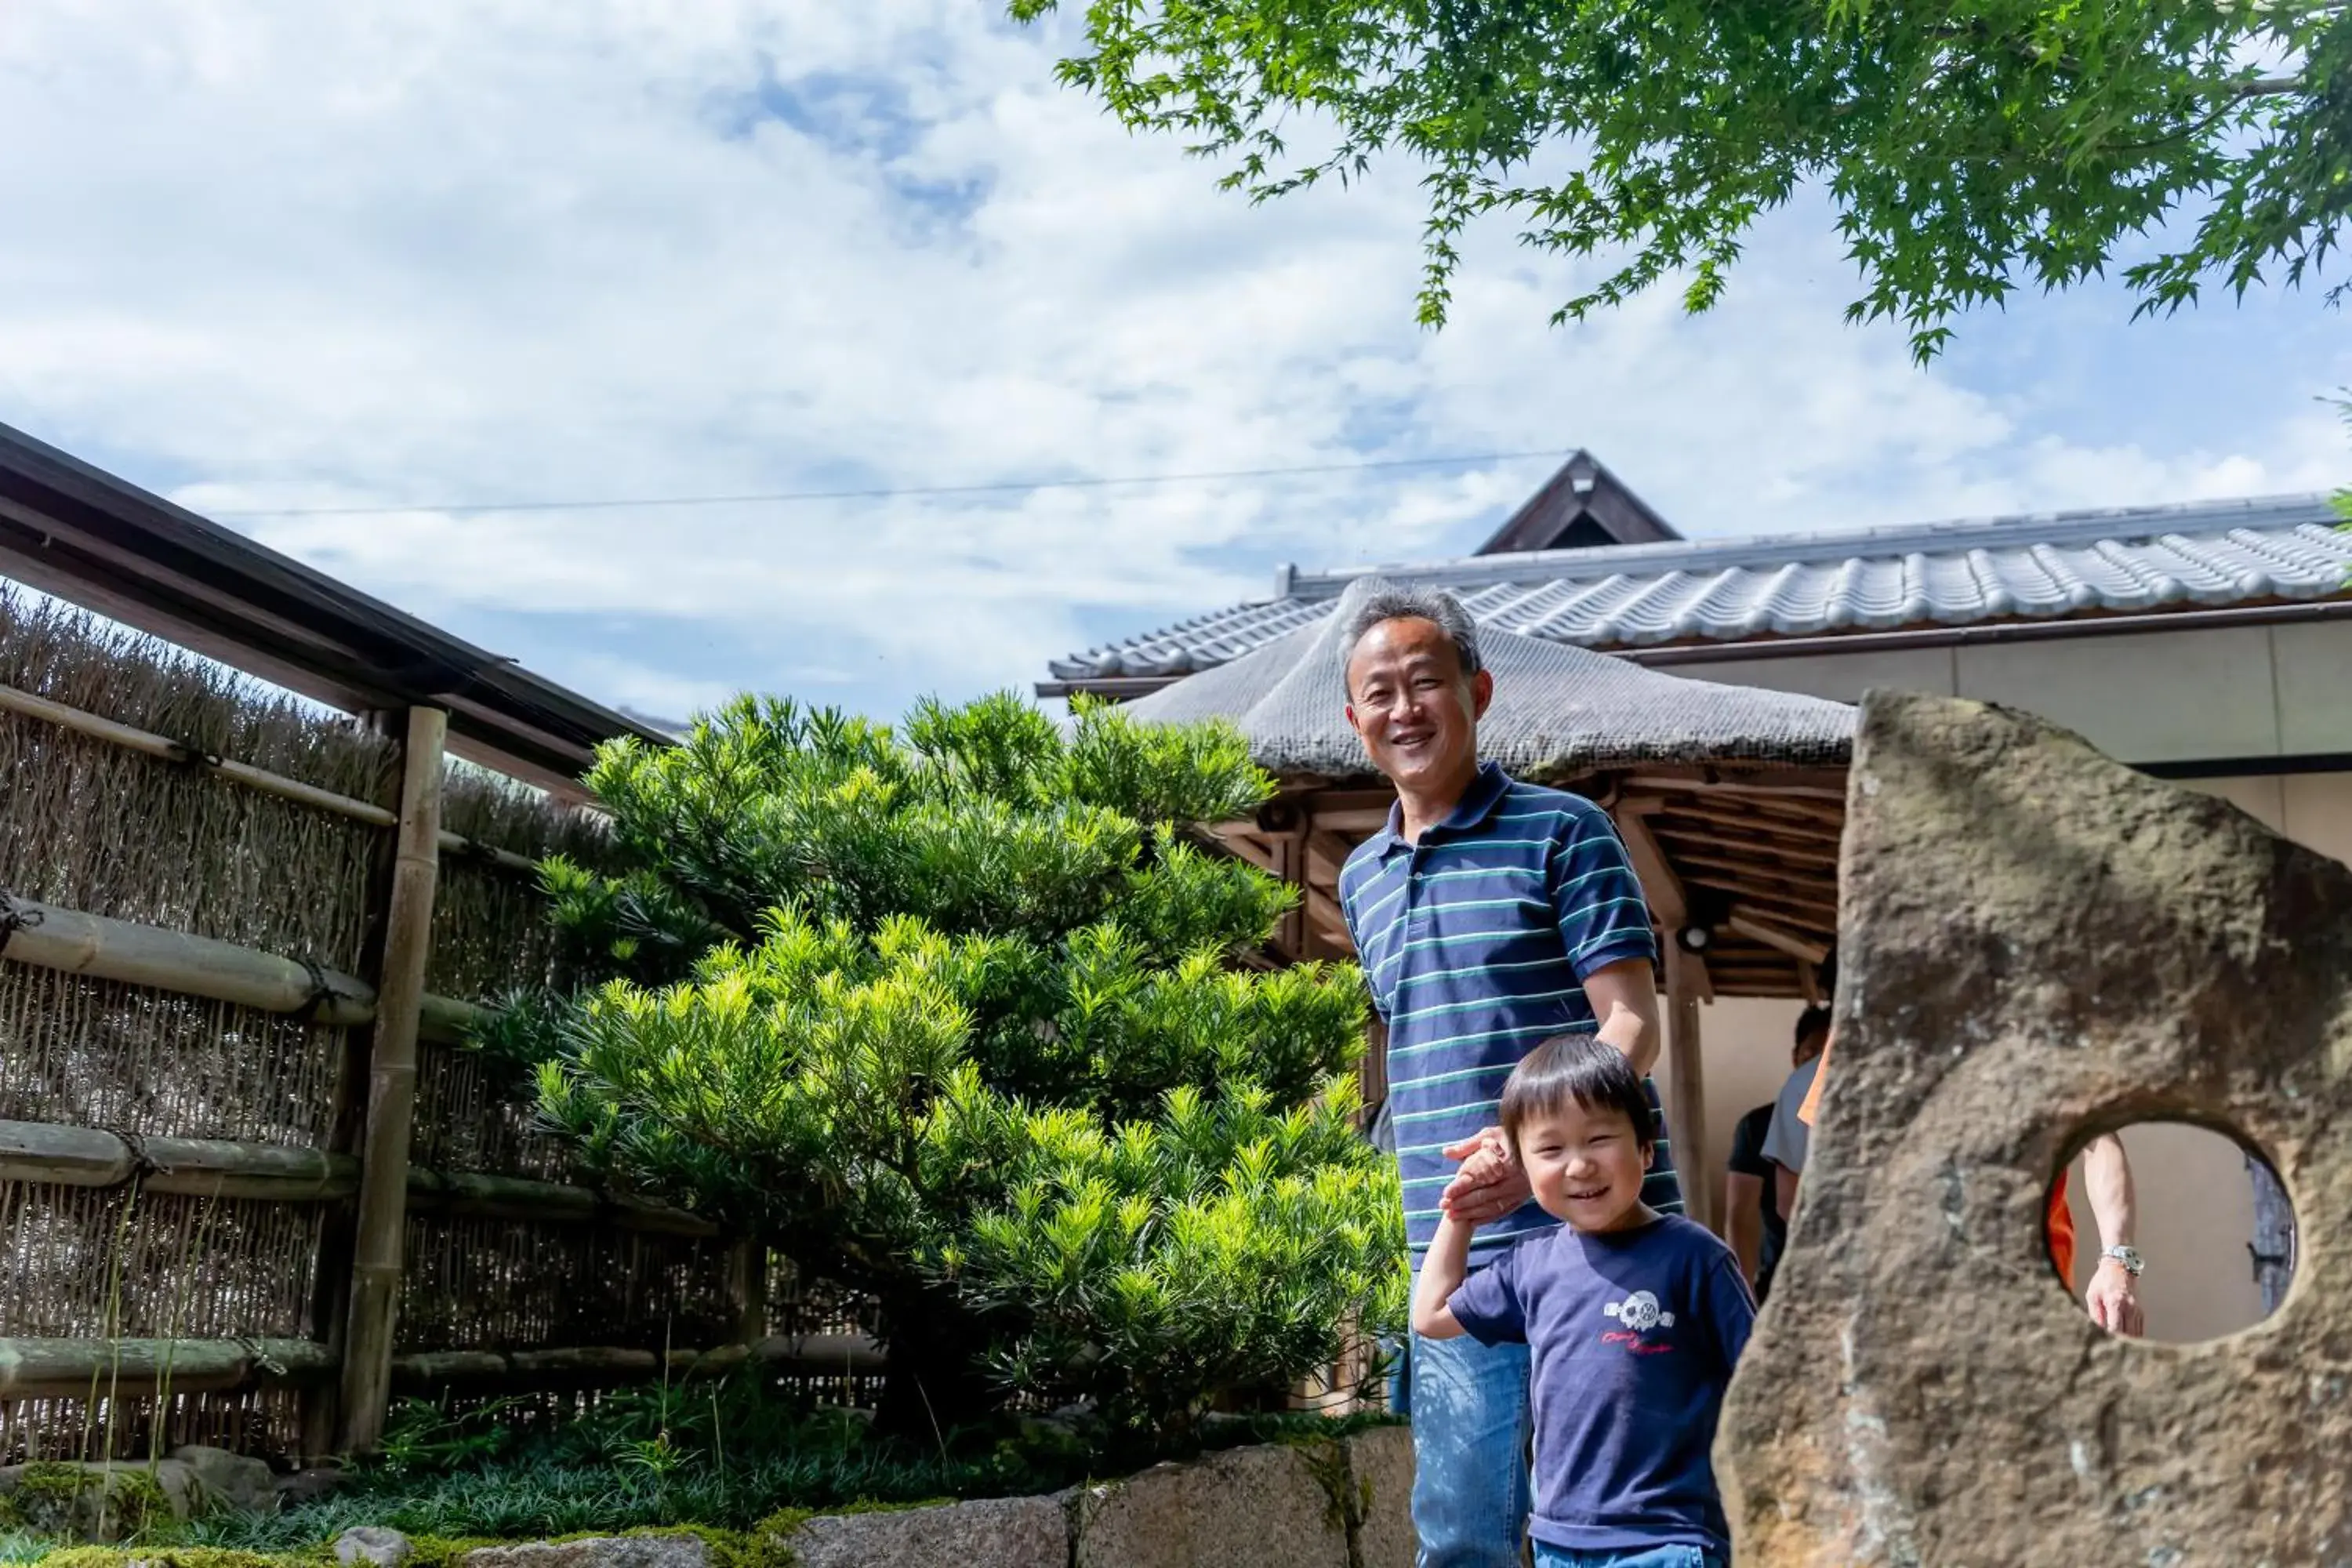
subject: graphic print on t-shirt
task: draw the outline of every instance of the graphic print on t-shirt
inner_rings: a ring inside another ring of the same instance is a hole
[[[1622,1302],[1610,1302],[1604,1308],[1605,1316],[1617,1320],[1638,1333],[1658,1327],[1673,1327],[1675,1320],[1674,1312],[1663,1310],[1658,1298],[1649,1290],[1637,1290]]]

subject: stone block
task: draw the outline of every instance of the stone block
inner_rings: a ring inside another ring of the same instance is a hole
[[[562,1542],[538,1542],[478,1549],[466,1552],[460,1561],[461,1568],[710,1568],[710,1553],[706,1542],[691,1534],[648,1534],[594,1538]]]
[[[334,1542],[333,1553],[341,1568],[400,1568],[413,1553],[413,1544],[401,1531],[377,1527],[360,1527],[347,1531]]]
[[[1077,1568],[1349,1568],[1347,1520],[1349,1479],[1345,1455],[1337,1443],[1241,1447],[1212,1455],[1192,1464],[1158,1466],[1123,1482],[1086,1489],[1078,1495]]]
[[[2134,773],[2039,720],[1974,701],[1874,693],[1865,701],[1848,790],[1834,1050],[1789,1247],[1726,1404],[1716,1460],[1742,1568],[1887,1564],[2317,1563],[2343,1561],[2352,1534],[2352,1492],[2342,1458],[2352,1435],[2352,869],[2290,844],[2228,805]],[[2147,1344],[2105,1334],[2053,1279],[2041,1223],[2051,1177],[2086,1137],[2144,1119],[2192,1121],[2232,1131],[2267,1157],[2293,1195],[2301,1230],[2294,1289],[2274,1315],[2253,1329],[2200,1345]]]
[[[186,1521],[195,1512],[199,1490],[194,1472],[184,1464],[168,1459],[153,1464],[121,1462],[100,1464],[42,1462],[0,1468],[0,1493],[32,1532],[96,1542],[114,1542],[169,1521]]]
[[[812,1517],[777,1543],[790,1550],[795,1568],[1068,1568],[1070,1527],[1066,1501],[1061,1497],[1028,1497],[980,1500],[921,1508]]]
[[[1347,1440],[1349,1468],[1358,1511],[1358,1568],[1414,1568],[1418,1546],[1410,1511],[1415,1465],[1411,1429],[1405,1426],[1381,1426],[1360,1432]]]
[[[275,1512],[281,1502],[278,1479],[267,1462],[213,1446],[187,1445],[173,1450],[169,1459],[185,1465],[195,1477],[202,1506],[227,1508],[251,1513]]]

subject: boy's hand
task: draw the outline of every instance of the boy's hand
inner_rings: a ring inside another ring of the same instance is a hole
[[[1462,1162],[1462,1167],[1440,1196],[1441,1207],[1449,1215],[1472,1226],[1489,1223],[1516,1210],[1529,1199],[1530,1185],[1500,1129],[1492,1127],[1442,1150],[1446,1158]]]

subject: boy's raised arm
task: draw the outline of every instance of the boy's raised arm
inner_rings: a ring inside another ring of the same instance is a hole
[[[1412,1327],[1416,1333],[1429,1339],[1452,1339],[1465,1332],[1447,1305],[1465,1278],[1469,1247],[1475,1227],[1450,1213],[1443,1215],[1417,1279],[1412,1305]]]

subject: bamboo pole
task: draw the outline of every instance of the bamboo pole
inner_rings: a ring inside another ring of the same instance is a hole
[[[365,984],[340,973],[219,941],[68,910],[29,900],[13,899],[16,922],[0,950],[10,959],[55,970],[195,994],[281,1015],[302,1013],[323,1024],[348,1026],[367,1022],[373,1013],[374,995]]]
[[[176,765],[201,766],[215,775],[252,790],[378,827],[396,826],[397,817],[392,810],[239,762],[199,752],[176,741],[0,684],[0,710],[28,717]],[[536,876],[539,867],[532,858],[444,831],[438,837],[443,852],[485,861]]]
[[[89,1399],[93,1386],[105,1388],[110,1394],[153,1392],[167,1385],[173,1394],[230,1391],[261,1381],[301,1381],[331,1375],[334,1366],[328,1347],[314,1341],[276,1338],[230,1341],[77,1338],[73,1339],[0,1339],[0,1399]]]
[[[435,1352],[394,1358],[393,1382],[404,1391],[420,1392],[456,1385],[518,1389],[607,1385],[650,1380],[659,1376],[718,1375],[750,1365],[768,1373],[812,1376],[877,1375],[887,1369],[887,1352],[869,1336],[856,1333],[765,1337],[755,1342],[702,1350],[676,1350],[667,1352],[626,1347],[555,1347],[533,1351]]]
[[[436,708],[417,707],[408,710],[396,858],[389,906],[377,1021],[371,1047],[368,1107],[341,1390],[341,1447],[352,1454],[372,1451],[379,1442],[385,1415],[401,1272],[409,1152],[413,1128],[417,1037],[436,882],[440,801],[447,715]]]
[[[239,1005],[276,1015],[301,1015],[326,1025],[349,1027],[372,1023],[377,1015],[376,989],[352,975],[216,940],[67,909],[26,898],[0,895],[15,920],[0,937],[0,955],[12,962]],[[421,1037],[442,1043],[459,1043],[489,1010],[453,998],[427,995],[421,998]]]
[[[229,1393],[258,1384],[312,1384],[334,1380],[337,1369],[332,1348],[320,1341],[281,1338],[201,1340],[70,1338],[0,1338],[0,1399],[88,1399],[94,1385],[116,1394]],[[609,1346],[556,1347],[532,1351],[429,1352],[391,1358],[388,1382],[406,1391],[433,1391],[455,1385],[525,1389],[615,1385],[662,1376],[718,1375],[750,1365],[770,1374],[813,1376],[877,1375],[887,1368],[887,1350],[863,1333],[766,1337],[751,1343],[667,1352]]]
[[[240,1142],[166,1138],[131,1139],[106,1130],[0,1120],[0,1181],[97,1188],[121,1185],[141,1175],[144,1192],[283,1202],[327,1201],[350,1196],[360,1189],[361,1160],[316,1149]],[[406,1173],[409,1209],[545,1223],[599,1223],[627,1230],[708,1238],[720,1234],[716,1223],[679,1208],[581,1186],[488,1173],[436,1172],[413,1165]]]

